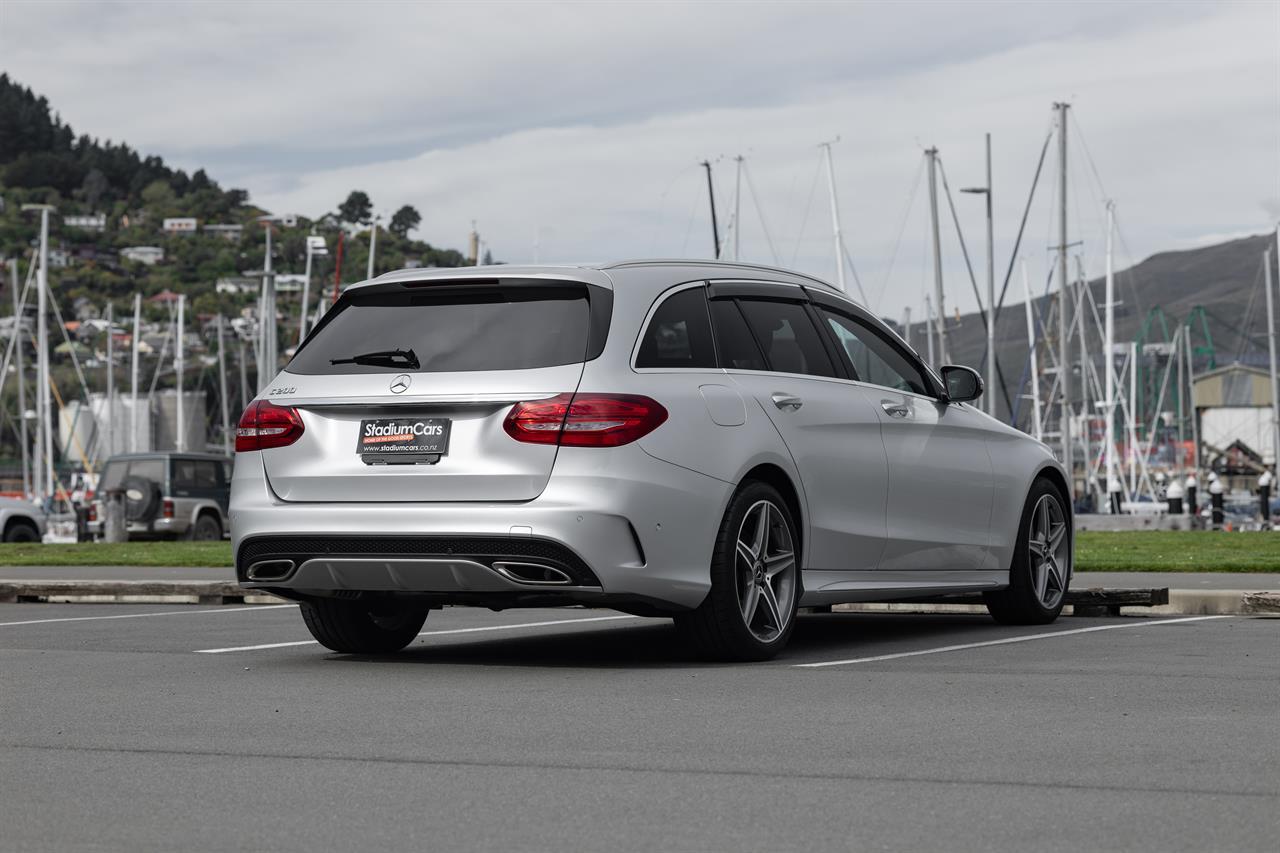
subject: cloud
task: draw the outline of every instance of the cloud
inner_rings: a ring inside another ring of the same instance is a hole
[[[997,255],[1004,265],[1055,99],[1074,102],[1069,221],[1090,265],[1099,262],[1101,194],[1117,198],[1129,260],[1203,234],[1258,226],[1258,184],[1277,187],[1277,13],[1263,4],[675,4],[363,4],[357,20],[343,7],[323,4],[15,5],[9,2],[0,29],[5,68],[49,97],[78,130],[118,139],[250,190],[270,209],[315,213],[331,209],[352,188],[366,189],[384,212],[410,202],[424,215],[419,235],[443,245],[461,245],[474,218],[498,258],[557,260],[709,253],[711,241],[700,158],[714,159],[722,225],[733,196],[734,155],[742,153],[780,263],[833,277],[829,220],[816,143],[841,135],[834,154],[846,238],[873,306],[894,316],[920,300],[928,272],[923,185],[903,218],[924,145],[938,145],[953,189],[982,183],[982,133],[994,134]],[[1042,183],[1023,249],[1034,269],[1047,267],[1052,180]],[[943,207],[948,303],[970,307],[974,299]],[[745,188],[741,240],[745,259],[773,262],[770,243]],[[983,273],[982,204],[968,195],[955,199],[979,278]]]

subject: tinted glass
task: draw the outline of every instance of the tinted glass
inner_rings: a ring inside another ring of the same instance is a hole
[[[120,488],[126,475],[127,467],[127,463],[123,461],[114,461],[106,464],[102,473],[99,486],[100,491],[116,490]]]
[[[720,366],[727,369],[760,370],[767,370],[764,359],[735,302],[729,298],[710,301],[710,306]]]
[[[412,290],[356,295],[340,303],[289,364],[288,371],[304,374],[341,374],[419,372],[456,372],[537,368],[581,362],[585,359],[590,324],[587,294],[583,287],[533,288],[471,288],[462,289]],[[413,351],[421,366],[415,369],[400,363],[363,364],[331,364],[331,360],[396,349]]]
[[[831,328],[837,340],[847,356],[855,378],[861,381],[889,388],[931,396],[928,385],[919,369],[896,347],[861,321],[823,309],[819,309]]]
[[[770,369],[774,371],[822,376],[835,376],[836,372],[822,344],[819,334],[804,306],[798,303],[743,299],[740,304],[750,326],[765,353]]]
[[[636,366],[643,368],[715,368],[716,362],[704,287],[694,287],[679,292],[667,298],[655,312],[641,342]]]
[[[218,473],[218,463],[211,460],[174,459],[173,464],[173,475],[172,488],[177,489],[215,489],[219,486]]]
[[[139,477],[160,485],[165,483],[165,471],[164,458],[147,458],[145,459],[136,459],[129,462],[128,477]]]

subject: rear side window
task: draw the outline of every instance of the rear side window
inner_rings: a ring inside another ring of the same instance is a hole
[[[219,463],[212,460],[175,459],[172,463],[173,467],[173,475],[172,488],[177,489],[214,489],[219,487]]]
[[[736,303],[730,299],[718,299],[710,301],[710,306],[720,366],[727,369],[754,370],[762,371],[767,369],[764,359]]]
[[[802,303],[744,299],[740,303],[744,314],[773,371],[829,377],[836,376],[836,371],[822,343],[819,332]]]
[[[585,287],[490,287],[473,285],[465,287],[440,287],[355,294],[341,301],[290,362],[288,371],[301,374],[353,374],[399,372],[458,372],[529,369],[579,363],[586,358],[590,325],[590,308]],[[376,355],[394,350],[411,351],[419,366],[406,365],[403,355],[390,359]],[[331,363],[368,355],[358,363]]]
[[[666,298],[654,313],[641,341],[636,364],[637,368],[716,368],[716,360],[704,287],[687,288]]]

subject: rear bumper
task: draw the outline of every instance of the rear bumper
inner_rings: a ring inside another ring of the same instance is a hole
[[[301,595],[401,594],[426,596],[440,603],[522,606],[559,603],[638,604],[678,609],[698,606],[709,588],[709,565],[716,531],[733,486],[649,456],[636,446],[608,449],[562,448],[546,490],[533,501],[514,503],[302,503],[281,501],[272,491],[259,454],[242,454],[236,465],[231,494],[231,521],[238,576],[243,586]],[[521,574],[531,571],[507,563],[548,566],[566,576],[555,583],[530,582]],[[264,571],[250,572],[256,563],[286,560]]]

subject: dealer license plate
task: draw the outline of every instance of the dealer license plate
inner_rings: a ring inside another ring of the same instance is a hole
[[[357,452],[365,463],[372,464],[396,464],[435,463],[448,452],[451,421],[446,418],[424,418],[403,417],[387,419],[362,420],[359,429]]]

